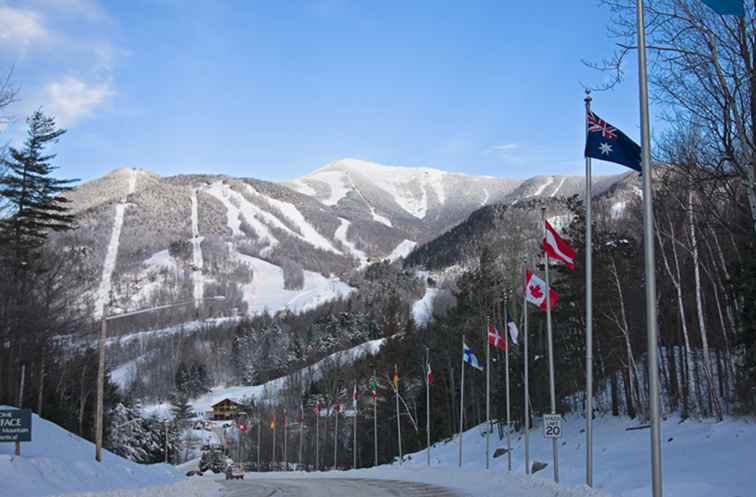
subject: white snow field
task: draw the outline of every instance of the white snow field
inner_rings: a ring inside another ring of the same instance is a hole
[[[198,214],[197,189],[192,187],[191,194],[191,213],[192,237],[191,241],[192,245],[192,251],[193,269],[192,273],[193,287],[193,295],[196,305],[204,298],[204,276],[202,271],[203,267],[203,256],[201,246],[202,239],[199,235]]]
[[[752,469],[756,457],[756,423],[752,420],[727,420],[723,422],[682,420],[678,417],[671,417],[662,423],[662,454],[664,497],[756,497],[756,472]],[[608,416],[594,420],[594,488],[607,494],[628,497],[650,497],[650,435],[648,429],[625,431],[629,427],[638,427],[639,421]],[[462,488],[471,496],[504,495],[500,489],[525,481],[522,438],[520,432],[512,436],[513,477],[507,475],[507,455],[493,459],[492,470],[496,475],[491,481],[481,469],[485,467],[483,425],[465,432],[463,440],[463,470],[472,472],[471,476],[451,477],[457,472],[458,456],[458,439],[438,444],[431,449],[432,467],[437,473],[421,471],[416,474],[439,475],[437,483]],[[585,477],[585,449],[584,418],[571,416],[565,420],[565,432],[560,449],[560,483],[567,487],[580,487]],[[506,493],[506,495],[584,495],[580,493],[550,493],[547,483],[553,481],[551,442],[544,439],[542,428],[533,428],[530,434],[531,464],[534,460],[549,463],[548,467],[535,474],[534,478],[542,488],[543,493]],[[410,455],[403,467],[410,467],[409,474],[426,467],[426,451]],[[506,447],[506,438],[500,441],[494,431],[492,435],[492,452],[499,447]],[[494,483],[486,490],[483,481]],[[453,485],[458,478],[459,485]]]
[[[419,325],[423,325],[427,324],[432,320],[433,302],[439,291],[437,288],[426,287],[424,296],[413,304],[412,309],[412,315],[415,322]]]
[[[401,258],[406,257],[418,244],[414,241],[406,239],[397,245],[391,253],[385,258],[391,262],[393,262]]]
[[[132,490],[141,487],[155,487],[177,482],[184,477],[172,467],[164,464],[151,465],[140,465],[103,450],[101,464],[95,461],[95,445],[48,421],[44,420],[33,414],[32,425],[32,442],[22,443],[20,458],[14,455],[14,443],[0,443],[0,497],[33,497],[64,494],[75,492],[88,492],[121,489],[121,493],[113,495],[142,495]],[[3,405],[0,409],[9,409]],[[159,493],[154,495],[171,495]],[[196,495],[190,493],[182,495]]]
[[[343,218],[339,218],[340,222],[340,225],[334,233],[334,237],[344,245],[348,250],[359,262],[361,268],[367,265],[367,260],[368,258],[366,253],[358,249],[354,243],[348,240],[347,236],[349,228],[351,224],[349,221]]]
[[[240,262],[246,265],[253,270],[253,278],[250,283],[242,285],[243,296],[249,307],[248,314],[254,314],[267,312],[271,313],[284,309],[297,313],[312,309],[326,302],[345,297],[355,290],[337,278],[327,278],[318,273],[304,270],[304,287],[299,290],[288,290],[284,288],[284,281],[283,270],[278,266],[257,258],[232,250],[233,256]]]

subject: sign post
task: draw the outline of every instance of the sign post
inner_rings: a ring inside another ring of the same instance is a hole
[[[20,442],[31,442],[32,426],[31,409],[8,409],[6,410],[0,410],[0,442],[15,442],[16,446],[16,456],[20,456]]]

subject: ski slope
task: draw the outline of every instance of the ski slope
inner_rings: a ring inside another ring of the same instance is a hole
[[[413,320],[419,325],[424,325],[430,323],[432,319],[433,303],[434,300],[439,291],[437,288],[426,287],[424,296],[413,304],[412,309]]]
[[[192,245],[192,254],[193,266],[192,270],[193,292],[194,299],[197,307],[204,296],[203,258],[201,246],[202,239],[199,235],[198,212],[197,189],[192,187],[191,194],[191,213],[192,237],[191,241]]]
[[[358,249],[354,243],[348,240],[347,236],[349,228],[351,224],[349,221],[343,218],[339,218],[340,224],[335,232],[334,237],[346,247],[353,257],[355,257],[359,262],[360,269],[367,264],[367,254],[364,252]]]
[[[756,425],[753,420],[727,420],[723,422],[686,420],[673,416],[662,423],[662,454],[664,497],[756,497],[756,472],[752,471],[752,464],[756,457]],[[608,416],[594,420],[594,488],[603,493],[627,497],[647,497],[651,495],[650,478],[649,431],[645,429],[626,431],[627,427],[634,427],[640,424],[637,420]],[[568,487],[578,487],[583,484],[585,476],[585,449],[584,418],[571,416],[566,419],[564,436],[560,448],[560,483]],[[485,467],[485,443],[483,425],[464,432],[463,442],[463,471],[478,472]],[[544,439],[541,427],[535,427],[530,434],[531,464],[534,460],[549,463],[548,467],[534,475],[534,479],[545,483],[553,480],[551,442]],[[458,439],[435,444],[431,451],[431,463],[434,468],[456,470],[458,463]],[[524,475],[523,441],[520,433],[514,433],[512,440],[513,475]],[[410,456],[410,460],[403,465],[414,468],[426,467],[426,456],[425,450]],[[493,461],[491,472],[507,476],[507,456],[503,455]],[[492,434],[492,452],[499,447],[506,447],[506,438],[500,441],[497,435]],[[475,488],[472,483],[467,492]]]
[[[0,496],[5,497],[34,497],[76,492],[86,492],[125,489],[120,495],[139,495],[135,489],[141,487],[153,487],[170,484],[184,479],[172,466],[160,464],[152,465],[140,465],[103,450],[101,463],[95,461],[95,445],[34,414],[32,418],[32,442],[22,443],[22,457],[14,456],[14,443],[0,443]]]
[[[282,268],[258,258],[242,254],[232,249],[232,256],[239,262],[253,270],[252,282],[242,285],[242,295],[248,306],[248,313],[252,315],[266,312],[271,313],[285,309],[297,313],[309,310],[329,301],[348,296],[354,289],[337,278],[326,278],[319,273],[304,270],[304,287],[299,290],[288,290],[284,288],[284,277]]]
[[[558,185],[553,191],[550,196],[551,198],[555,197],[564,184],[567,178],[565,177],[563,177]]]
[[[405,239],[397,245],[394,250],[385,258],[391,262],[398,260],[398,259],[406,257],[418,244],[414,241]]]

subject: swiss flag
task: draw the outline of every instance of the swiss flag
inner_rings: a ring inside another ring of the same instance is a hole
[[[545,236],[543,242],[543,246],[544,250],[549,257],[564,262],[570,269],[574,269],[574,263],[576,256],[574,249],[562,239],[548,221],[545,221]]]
[[[546,293],[546,282],[540,278],[527,270],[526,275],[525,289],[527,301],[531,302],[543,310],[547,310]],[[552,289],[549,289],[550,303],[550,307],[553,309],[559,297],[558,293]]]
[[[506,339],[500,334],[498,330],[493,324],[489,323],[488,328],[488,343],[501,350],[506,350],[507,345],[506,343]]]

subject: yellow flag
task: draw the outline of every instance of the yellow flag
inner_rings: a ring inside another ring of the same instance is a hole
[[[394,386],[394,389],[398,391],[399,381],[399,375],[397,366],[395,363],[393,373],[392,382]]]

